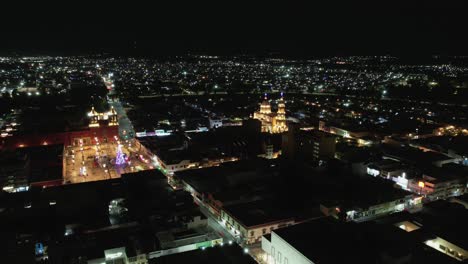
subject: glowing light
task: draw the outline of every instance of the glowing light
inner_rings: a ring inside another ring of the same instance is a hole
[[[12,186],[6,186],[2,188],[4,191],[9,191],[13,190],[14,187]]]
[[[437,244],[433,241],[435,240],[428,240],[424,243],[427,245],[431,247],[433,247]]]
[[[124,155],[122,151],[122,145],[119,144],[117,147],[117,151],[115,163],[117,165],[122,165],[126,163],[126,161]]]
[[[80,168],[80,174],[81,176],[85,176],[87,174],[87,170],[85,166],[84,166]]]
[[[106,257],[107,260],[110,260],[122,257],[123,253],[122,255],[122,252],[116,252],[118,253],[107,254]]]
[[[425,187],[425,183],[421,181],[420,182],[419,180],[418,185],[420,188],[424,188]]]

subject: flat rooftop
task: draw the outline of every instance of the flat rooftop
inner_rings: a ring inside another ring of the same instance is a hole
[[[408,166],[406,166],[400,162],[388,159],[384,159],[379,161],[370,163],[367,167],[374,168],[390,171],[388,170],[396,170],[405,168]]]
[[[432,166],[428,167],[427,167],[423,170],[424,174],[428,176],[433,177],[438,181],[442,181],[459,179],[462,180],[464,179],[466,181],[468,178],[468,167],[459,164],[453,163],[448,163],[450,164],[445,164],[441,167]]]
[[[139,138],[140,143],[153,152],[157,152],[159,150],[166,150],[174,148],[178,148],[182,147],[184,143],[187,139],[183,134],[178,133],[170,135],[161,137],[155,136]]]
[[[212,247],[209,247],[203,250],[201,249],[175,254],[164,256],[150,260],[149,263],[160,264],[176,264],[181,263],[204,264],[221,264],[219,263],[228,264],[256,264],[257,262],[248,254],[244,253],[243,249],[236,244],[231,244],[233,245],[228,245]]]
[[[421,150],[415,148],[409,147],[397,147],[383,144],[382,149],[385,156],[388,156],[408,163],[425,165],[440,161],[443,161],[453,159],[446,155],[434,152],[425,152]]]
[[[269,176],[268,171],[273,170],[277,165],[277,161],[258,158],[250,160],[242,160],[231,162],[227,162],[223,163],[219,166],[199,169],[195,170],[189,170],[177,172],[175,174],[178,178],[185,182],[197,191],[200,192],[212,192],[221,191],[245,183],[252,182],[258,179],[264,178]]]
[[[88,122],[86,114],[86,110],[79,106],[59,107],[47,106],[42,106],[38,107],[34,107],[26,109],[22,112],[18,120],[21,125],[17,126],[18,130],[14,133],[15,135],[28,134],[42,134],[87,129]]]
[[[413,140],[410,142],[417,145],[426,146],[437,150],[441,148],[448,150],[449,149],[455,150],[459,154],[468,154],[468,136],[454,136],[456,137],[448,136],[436,136],[432,137],[424,138]]]
[[[26,154],[30,162],[30,166],[28,178],[30,183],[41,182],[56,180],[61,180],[63,177],[63,163],[62,159],[63,155],[63,144],[58,144],[56,145],[49,145],[33,147],[25,148],[20,150],[21,152]]]
[[[267,199],[269,200],[260,200],[252,202],[246,203],[237,204],[223,207],[223,210],[227,212],[230,216],[237,220],[238,222],[246,227],[250,227],[272,223],[289,219],[293,220],[298,216],[296,212],[286,205],[278,201]]]
[[[322,218],[308,222],[279,229],[273,231],[272,238],[276,235],[288,243],[310,260],[316,263],[332,264],[345,263],[379,263],[385,260],[389,263],[410,257],[412,263],[456,263],[456,261],[446,256],[435,250],[427,248],[423,242],[430,237],[420,229],[408,232],[392,224],[386,224],[373,222],[359,223],[361,224],[343,222],[330,218]]]
[[[146,170],[129,173],[123,173],[120,177],[124,180],[122,181],[135,180],[139,181],[152,180],[167,180],[167,177],[160,171],[156,169],[149,169],[151,170]]]

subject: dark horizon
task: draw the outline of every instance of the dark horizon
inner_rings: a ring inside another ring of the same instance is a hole
[[[0,54],[39,55],[65,55],[105,53],[116,55],[145,55],[150,56],[183,55],[190,53],[203,53],[217,55],[234,55],[243,53],[260,56],[272,53],[299,58],[358,55],[391,55],[401,57],[425,57],[435,55],[447,56],[452,55],[468,55],[468,36],[464,33],[467,23],[463,19],[463,10],[459,4],[421,5],[413,4],[399,5],[395,3],[379,6],[368,4],[309,4],[259,5],[255,6],[239,4],[235,5],[193,5],[181,4],[179,8],[139,6],[135,8],[130,5],[123,8],[108,6],[103,8],[94,6],[73,6],[62,10],[46,9],[41,6],[37,10],[33,8],[24,11],[21,18],[9,13],[1,19],[5,29],[3,40],[0,44]]]

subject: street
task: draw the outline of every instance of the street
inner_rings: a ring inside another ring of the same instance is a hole
[[[267,263],[263,261],[265,254],[261,248],[261,243],[251,244],[253,245],[247,245],[243,244],[240,238],[235,238],[233,234],[228,230],[225,227],[217,218],[206,206],[202,201],[195,197],[193,198],[199,206],[201,212],[207,217],[209,226],[215,230],[219,235],[223,237],[223,243],[236,243],[243,248],[248,250],[248,252],[257,262],[262,264]]]

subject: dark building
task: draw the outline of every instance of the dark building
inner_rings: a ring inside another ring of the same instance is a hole
[[[12,151],[6,151],[2,152],[2,157],[0,162],[3,163],[0,170],[0,185],[4,191],[13,192],[26,190],[31,186],[45,187],[57,185],[61,185],[63,181],[62,173],[63,175],[63,147],[62,143],[57,145],[44,145],[32,147],[22,148]]]
[[[272,235],[263,237],[262,248],[267,254],[265,258],[269,261],[280,263],[323,263],[327,264],[348,262],[353,263],[381,263],[385,264],[396,263],[402,264],[419,263],[458,263],[466,258],[466,251],[433,233],[430,223],[422,223],[406,213],[402,213],[387,218],[379,222],[355,223],[342,223],[329,218],[324,218],[272,231]],[[427,230],[425,225],[429,225]],[[455,240],[450,240],[456,244]]]
[[[282,136],[282,153],[286,158],[291,159],[300,158],[306,160],[327,160],[334,157],[335,151],[336,138],[335,136],[318,130],[306,131],[301,130],[296,126],[291,125],[289,131]]]

